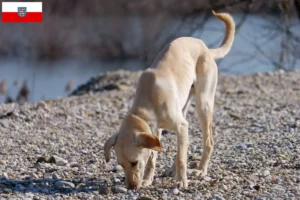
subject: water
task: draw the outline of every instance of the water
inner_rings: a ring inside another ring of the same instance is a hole
[[[15,98],[24,80],[26,80],[30,91],[29,96],[29,100],[35,102],[44,99],[52,99],[65,96],[70,92],[66,92],[66,86],[69,81],[73,79],[74,88],[81,84],[86,82],[89,78],[102,72],[111,71],[122,68],[123,69],[134,71],[147,68],[148,64],[136,60],[120,61],[108,61],[104,62],[94,61],[80,59],[64,60],[52,62],[35,62],[22,59],[13,59],[7,58],[0,60],[0,82],[5,79],[7,80],[6,90],[8,95]],[[278,29],[280,21],[274,17],[264,17],[253,15],[249,15],[244,21],[242,26],[238,28],[233,47],[230,52],[224,59],[217,61],[220,72],[231,74],[250,74],[258,72],[263,72],[272,71],[282,67],[289,69],[296,68],[300,69],[300,65],[299,58],[291,55],[294,53],[284,54],[282,63],[279,58],[282,57],[281,45],[284,35]],[[214,18],[210,18],[201,29],[197,27],[191,36],[201,38],[210,47],[217,47],[224,36],[224,26]],[[186,30],[190,28],[188,22],[184,22],[185,24],[178,29],[180,22],[178,19],[171,19],[165,30],[176,32],[176,36],[181,36],[185,35]],[[292,26],[291,31],[298,37],[300,37],[300,28],[298,18],[291,21]],[[134,41],[141,41],[139,27],[144,24],[138,20],[135,24],[136,35]],[[237,26],[244,17],[240,16],[234,16]],[[0,102],[4,102],[6,97],[0,94]],[[192,20],[202,20],[201,17]],[[159,39],[163,40],[165,37],[160,37]],[[288,42],[294,42],[289,39]],[[295,44],[300,48],[299,44]]]

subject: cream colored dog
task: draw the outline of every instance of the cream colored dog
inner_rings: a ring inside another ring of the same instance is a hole
[[[218,13],[212,12],[215,16],[226,24],[226,34],[222,44],[218,49],[208,49],[202,40],[190,37],[182,37],[173,41],[161,51],[155,60],[152,67],[146,70],[140,77],[133,105],[124,120],[118,133],[109,138],[106,142],[104,148],[106,162],[110,161],[110,151],[113,146],[117,157],[117,162],[122,166],[125,172],[125,180],[127,188],[132,189],[137,189],[143,186],[147,186],[152,183],[154,174],[157,152],[163,151],[160,142],[162,128],[175,131],[177,136],[177,154],[173,165],[173,169],[176,175],[176,184],[180,187],[187,187],[188,183],[186,174],[187,168],[188,132],[189,123],[185,119],[191,97],[195,95],[196,101],[196,109],[200,122],[203,138],[203,152],[199,168],[202,177],[206,175],[209,161],[213,151],[212,120],[214,101],[218,75],[217,66],[214,59],[223,58],[230,50],[234,39],[235,29],[235,24],[231,16],[225,13]]]

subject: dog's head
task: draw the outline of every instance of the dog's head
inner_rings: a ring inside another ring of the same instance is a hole
[[[109,162],[110,158],[110,151],[113,146],[117,157],[117,162],[123,167],[125,174],[125,181],[127,189],[137,189],[141,187],[142,182],[146,165],[149,159],[152,155],[152,151],[163,151],[159,139],[154,135],[145,131],[149,131],[148,125],[141,119],[137,117],[132,115],[124,121],[121,127],[120,132],[110,137],[106,142],[104,146],[104,151],[106,162]]]

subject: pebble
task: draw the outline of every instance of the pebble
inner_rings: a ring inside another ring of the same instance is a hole
[[[3,172],[3,177],[8,180],[9,179],[10,179],[9,175],[5,172]]]
[[[56,180],[60,179],[60,176],[58,174],[54,173],[52,176],[52,178]]]
[[[241,145],[237,145],[236,148],[236,149],[240,150],[244,150],[247,149],[247,145],[245,144],[239,144]]]
[[[198,167],[198,163],[196,162],[191,162],[190,165],[191,170],[192,169],[196,169]]]
[[[66,166],[68,163],[68,161],[58,156],[52,156],[53,159],[54,157],[55,163],[57,166]],[[49,161],[51,159],[50,157]]]
[[[119,171],[123,171],[123,169],[121,165],[115,165],[114,167],[114,171],[119,172]]]
[[[179,190],[176,188],[172,189],[170,191],[171,194],[175,195],[179,194]]]
[[[6,188],[2,189],[2,190],[4,194],[8,194],[12,193],[12,190],[8,188]]]
[[[17,184],[14,189],[20,191],[24,191],[26,188],[21,184]]]
[[[226,199],[219,194],[215,194],[213,195],[215,199],[216,200],[224,200]]]
[[[0,124],[5,128],[9,128],[9,123],[6,121],[0,121]]]
[[[6,161],[2,160],[0,160],[0,165],[5,165],[6,163]]]
[[[158,200],[156,198],[148,196],[142,196],[137,199],[138,200]]]
[[[111,188],[109,187],[104,186],[106,187],[101,187],[99,191],[99,194],[107,195],[112,194]]]
[[[262,176],[264,176],[265,177],[270,175],[270,171],[268,170],[263,170],[262,172]]]
[[[46,110],[50,110],[49,109],[47,105],[44,101],[40,101],[37,106],[39,107],[37,108],[42,108]]]
[[[75,188],[75,186],[72,182],[64,181],[58,181],[56,182],[55,183],[55,187],[59,189],[71,189]]]
[[[127,193],[127,189],[125,187],[117,186],[115,188],[115,193]]]
[[[222,184],[221,187],[222,190],[227,191],[228,191],[228,187],[226,185]]]
[[[40,177],[35,173],[32,173],[32,178],[37,179]]]
[[[208,182],[212,180],[211,179],[209,176],[205,176],[204,179],[204,180]]]

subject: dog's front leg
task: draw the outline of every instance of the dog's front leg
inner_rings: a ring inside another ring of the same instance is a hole
[[[145,174],[144,172],[143,184],[142,182],[143,187],[146,187],[152,184],[155,171],[156,162],[157,156],[157,151],[152,151],[152,154],[149,159],[146,165]],[[159,139],[159,140],[161,139],[161,135],[162,129],[158,129],[155,134]]]
[[[176,129],[177,137],[177,146],[176,165],[176,183],[178,187],[186,187],[188,186],[187,179],[186,170],[187,172],[187,160],[188,140],[188,123],[184,118],[181,123],[178,124]]]

